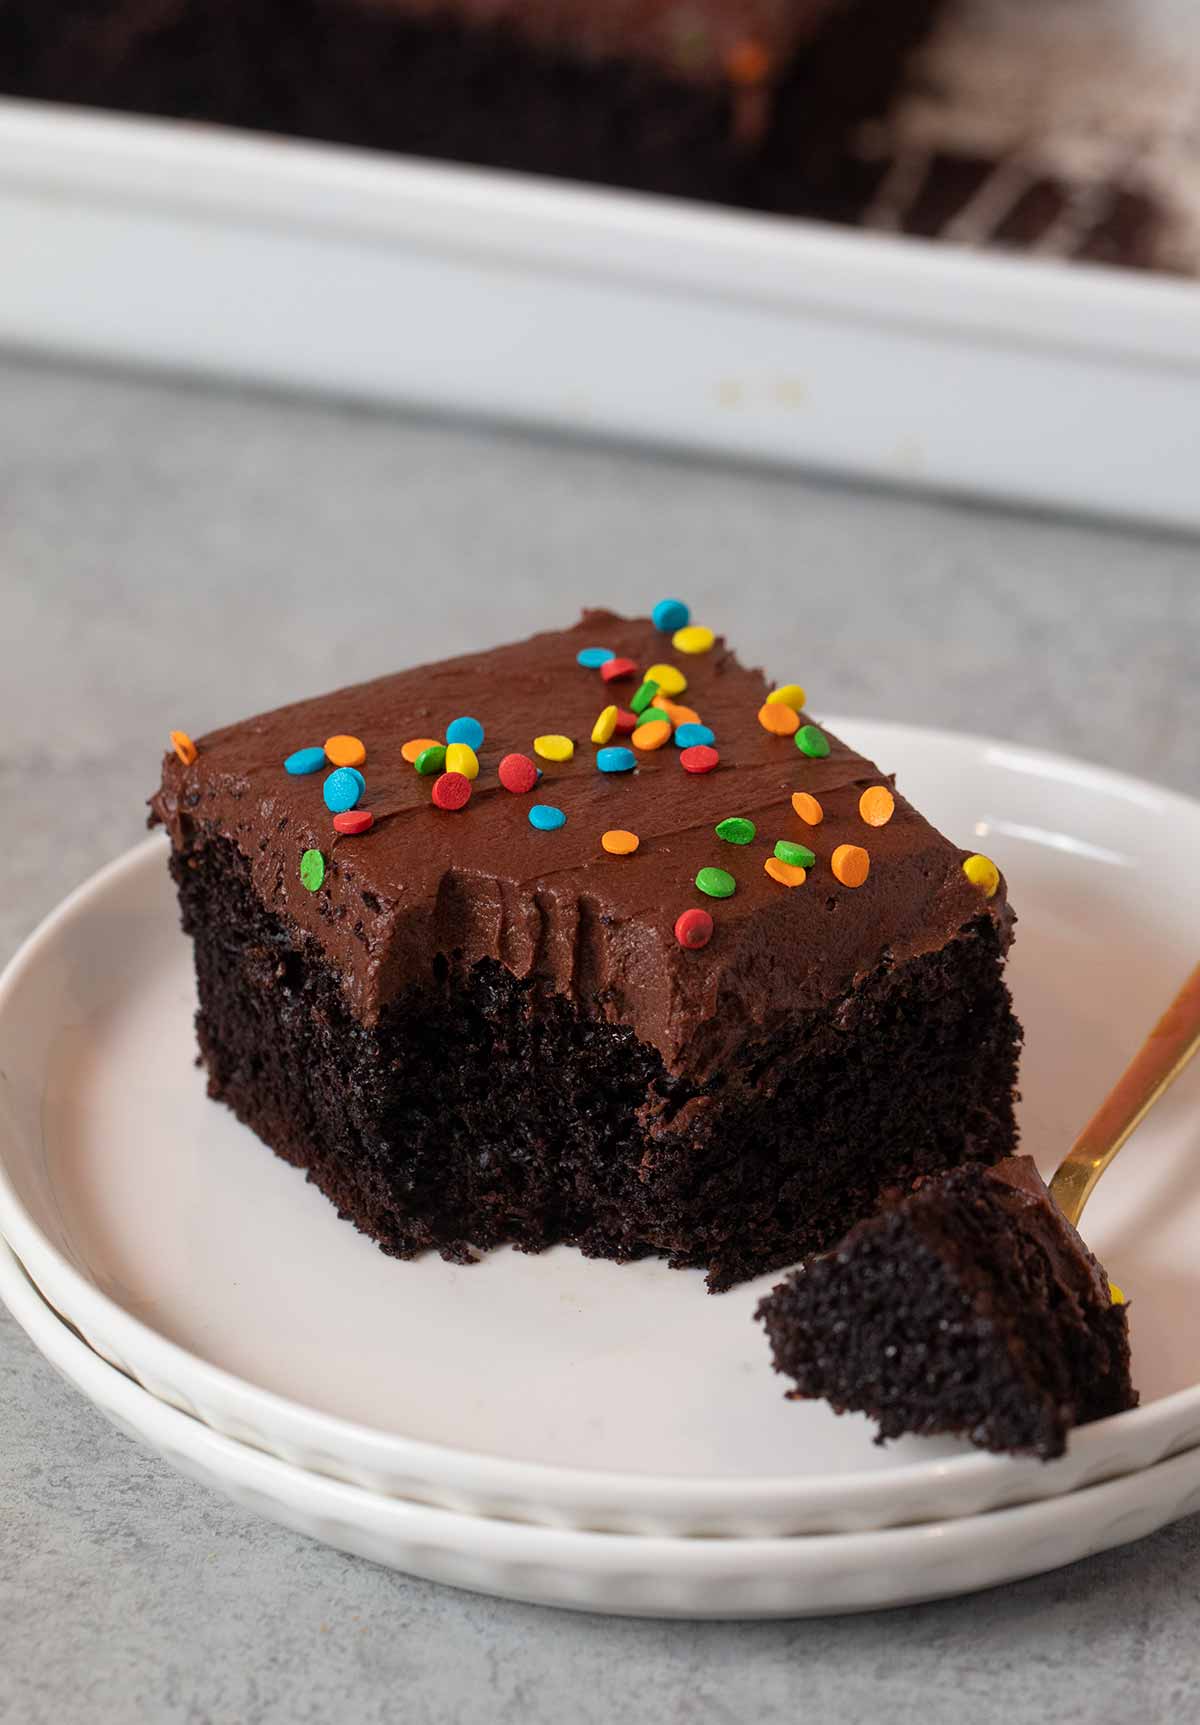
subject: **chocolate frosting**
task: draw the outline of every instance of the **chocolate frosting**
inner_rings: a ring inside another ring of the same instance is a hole
[[[705,655],[681,655],[651,623],[593,610],[571,629],[393,675],[283,708],[202,737],[192,766],[169,754],[151,807],[179,849],[210,831],[230,838],[250,860],[255,887],[266,905],[314,938],[341,979],[351,1011],[368,1026],[395,995],[430,975],[438,958],[456,965],[496,959],[518,978],[539,978],[590,1013],[631,1027],[672,1069],[703,1078],[750,1035],[771,1032],[786,1015],[836,1002],[882,962],[899,963],[940,948],[981,914],[1009,924],[1004,888],[988,903],[962,874],[963,855],[898,795],[890,824],[868,828],[857,811],[863,788],[890,779],[832,736],[829,757],[815,761],[760,726],[756,716],[769,687],[761,672],[742,667],[721,639]],[[628,703],[634,684],[609,685],[575,658],[589,644],[609,648],[640,666],[673,662],[688,676],[686,702],[716,734],[720,766],[703,777],[683,771],[675,744],[641,755],[633,774],[599,773],[589,732],[602,706]],[[323,773],[293,778],[282,767],[286,755],[339,733],[352,733],[366,744],[364,799],[376,822],[364,837],[336,836],[322,798]],[[475,716],[487,731],[470,803],[461,813],[445,812],[431,804],[431,782],[402,759],[401,746],[412,737],[442,737],[451,719]],[[571,763],[541,762],[544,779],[531,795],[512,795],[498,783],[497,761],[510,750],[532,755],[533,738],[564,731],[577,741]],[[804,842],[819,858],[804,884],[789,890],[766,875],[763,865],[780,837]],[[848,890],[831,873],[829,857],[843,841],[864,846],[872,862],[865,885]],[[711,911],[716,931],[706,949],[684,950],[672,932],[679,913],[695,905]],[[694,887],[699,868],[726,868],[738,882],[734,897],[714,902]],[[744,848],[721,842],[713,827],[731,814],[752,819],[758,836]],[[301,854],[311,846],[326,855],[325,884],[310,894],[298,878]],[[642,842],[633,856],[609,856],[599,842],[608,828],[632,829]],[[534,800],[562,808],[568,823],[556,831],[535,831],[527,817]],[[789,799],[800,789],[818,797],[826,818],[814,829],[799,821]]]
[[[1112,1303],[1107,1275],[1098,1259],[1092,1254],[1054,1200],[1029,1155],[1016,1155],[1004,1159],[985,1170],[995,1196],[1018,1230],[1038,1241],[1050,1263],[1059,1289],[1083,1305],[1098,1302],[1103,1306]]]

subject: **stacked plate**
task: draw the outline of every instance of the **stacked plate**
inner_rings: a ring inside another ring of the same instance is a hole
[[[1200,1069],[1183,1077],[1103,1184],[1088,1214],[1088,1236],[1130,1297],[1141,1408],[1075,1433],[1068,1456],[1050,1465],[980,1454],[945,1440],[874,1447],[867,1422],[785,1402],[751,1312],[767,1281],[710,1299],[698,1275],[672,1273],[657,1261],[618,1268],[561,1248],[536,1259],[501,1251],[475,1267],[389,1261],[207,1097],[193,1054],[190,952],[179,931],[160,838],[150,840],[82,888],[29,940],[0,985],[0,1295],[42,1352],[113,1420],[190,1474],[294,1529],[416,1574],[521,1599],[630,1614],[739,1617],[863,1609],[965,1591],[1067,1563],[1200,1509],[1200,1341],[1190,1320],[1200,1288]],[[1034,752],[890,725],[832,720],[834,728],[889,769],[943,828],[993,854],[1006,870],[1022,922],[1011,971],[1026,1038],[1024,1140],[1048,1169],[1123,1064],[1200,948],[1200,916],[1188,863],[1200,848],[1200,805],[1144,784]]]

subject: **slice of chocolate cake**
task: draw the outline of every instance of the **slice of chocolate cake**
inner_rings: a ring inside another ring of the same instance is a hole
[[[352,687],[221,730],[167,757],[152,816],[168,827],[185,928],[195,942],[199,1039],[211,1090],[389,1252],[405,1257],[433,1246],[457,1261],[506,1240],[533,1251],[563,1240],[615,1260],[653,1252],[708,1269],[715,1288],[829,1245],[890,1190],[968,1159],[991,1161],[1011,1151],[1018,1033],[1001,970],[1013,920],[997,870],[940,836],[873,765],[806,719],[794,684],[767,703],[768,684],[702,627],[674,633],[598,610],[571,629]],[[657,611],[674,630],[685,607]]]
[[[767,1329],[776,1370],[794,1380],[796,1399],[826,1399],[837,1412],[862,1411],[879,1423],[879,1442],[906,1433],[958,1435],[989,1451],[1031,1452],[1047,1460],[1062,1454],[1072,1427],[1135,1407],[1138,1397],[1131,1385],[1127,1311],[1099,1263],[1055,1204],[1028,1156],[1013,1156],[991,1167],[968,1165],[922,1183],[916,1192],[859,1224],[831,1251],[811,1259],[762,1301],[757,1314]]]

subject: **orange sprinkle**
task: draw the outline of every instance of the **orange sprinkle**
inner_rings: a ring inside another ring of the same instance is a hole
[[[409,764],[415,763],[419,755],[429,748],[441,746],[437,739],[425,738],[417,738],[408,741],[403,745],[401,750],[402,758]]]
[[[325,754],[330,763],[337,767],[359,767],[365,762],[367,752],[361,740],[351,735],[339,734],[328,738],[324,745]]]
[[[660,693],[653,699],[651,706],[666,713],[672,724],[676,727],[685,724],[702,722],[699,715],[694,709],[674,702]]]
[[[782,703],[768,703],[759,708],[758,721],[765,730],[777,736],[788,736],[794,734],[799,726],[799,716],[796,711]]]
[[[806,871],[804,867],[785,863],[773,855],[764,861],[764,870],[773,879],[786,887],[791,888],[802,885],[806,879]]]
[[[652,751],[660,748],[670,739],[672,726],[664,720],[652,720],[640,724],[632,734],[631,740],[634,747],[644,751]]]
[[[738,84],[750,85],[762,83],[770,71],[770,60],[764,48],[755,40],[746,38],[733,45],[726,58],[726,68],[731,81]]]
[[[183,766],[189,766],[196,760],[198,752],[196,746],[188,734],[180,730],[171,730],[170,735],[170,741],[175,754]]]
[[[638,835],[630,831],[622,829],[610,829],[602,835],[601,843],[606,852],[615,855],[628,855],[637,851],[640,841]]]
[[[837,880],[846,887],[853,888],[859,887],[867,880],[870,864],[869,854],[864,848],[851,844],[841,844],[834,850],[831,860],[831,868]]]
[[[859,800],[859,813],[865,823],[874,827],[882,827],[890,821],[894,813],[895,803],[893,794],[886,786],[876,785],[865,790]]]
[[[814,826],[821,824],[823,817],[823,808],[817,799],[808,793],[798,792],[792,794],[791,802],[795,812],[807,825]]]

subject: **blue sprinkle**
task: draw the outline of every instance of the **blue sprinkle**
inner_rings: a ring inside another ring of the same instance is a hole
[[[637,762],[633,751],[628,748],[620,746],[601,747],[595,758],[597,767],[601,772],[610,773],[630,771],[636,766]]]
[[[340,813],[354,808],[363,792],[364,782],[360,774],[353,768],[338,768],[329,774],[323,784],[323,796],[326,807],[333,813]]]
[[[658,601],[652,612],[652,622],[659,631],[670,634],[688,625],[690,618],[690,608],[678,599],[669,598]]]
[[[602,647],[585,647],[577,652],[577,663],[586,668],[596,669],[610,661],[616,656],[613,650]]]
[[[476,718],[463,716],[453,720],[446,729],[445,738],[447,744],[454,743],[465,744],[477,751],[482,747],[485,734],[483,725]]]
[[[366,788],[364,777],[359,769],[351,767],[351,768],[340,769],[347,772],[357,781],[360,795],[364,793]]]
[[[685,723],[677,728],[674,734],[674,740],[678,747],[682,749],[699,745],[712,745],[715,740],[715,734],[708,726],[697,723]]]
[[[284,767],[287,773],[296,776],[308,775],[319,771],[326,763],[325,750],[320,747],[311,747],[298,750],[287,757],[284,762]]]
[[[561,809],[550,805],[535,804],[528,810],[528,818],[531,825],[537,829],[547,831],[556,829],[565,825],[567,817]]]

